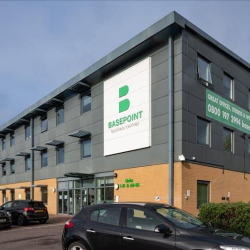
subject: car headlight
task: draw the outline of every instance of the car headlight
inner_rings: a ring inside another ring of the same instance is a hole
[[[221,249],[228,250],[250,250],[250,248],[246,247],[236,246],[231,246],[224,245],[220,246]]]
[[[11,213],[10,212],[6,212],[9,217],[11,217]]]

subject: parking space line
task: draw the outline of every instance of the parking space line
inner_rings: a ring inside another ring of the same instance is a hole
[[[36,227],[28,227],[17,229],[16,228],[18,227],[15,227],[11,228],[15,230],[8,229],[10,230],[5,231],[1,231],[1,235],[3,233],[10,233],[11,231],[13,232],[22,231],[36,229],[49,228],[47,227],[61,226],[66,224],[64,223],[57,223],[59,224],[47,225]]]

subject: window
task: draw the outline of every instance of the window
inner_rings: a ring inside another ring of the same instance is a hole
[[[26,125],[25,128],[25,138],[27,139],[31,137],[31,134],[30,125]]]
[[[43,152],[41,154],[41,167],[45,167],[48,166],[48,155],[47,151]]]
[[[224,128],[223,131],[223,150],[227,152],[232,152],[233,150],[233,131],[230,130],[226,128]]]
[[[15,163],[13,160],[10,164],[10,168],[11,174],[15,174]]]
[[[61,147],[57,148],[57,164],[63,164],[64,162],[64,147]]]
[[[48,202],[48,192],[47,187],[43,187],[41,188],[41,192],[42,202],[45,204],[49,203]]]
[[[10,146],[16,145],[15,144],[15,135],[14,134],[10,134]]]
[[[4,190],[2,190],[2,203],[4,203],[8,201],[7,197],[6,196],[6,191]],[[11,201],[10,204],[11,206]],[[4,205],[4,207],[5,207],[5,206]]]
[[[223,82],[224,96],[228,98],[229,99],[233,99],[233,79],[229,76],[225,74],[223,76]]]
[[[91,110],[91,94],[89,93],[90,94],[84,95],[82,97],[82,113],[83,113],[87,112]]]
[[[63,123],[64,123],[64,108],[59,108],[61,109],[58,109],[56,113],[57,119],[57,125],[59,125]]]
[[[197,184],[197,208],[200,208],[201,204],[204,204],[209,203],[209,187],[210,182],[204,181],[198,181]]]
[[[129,208],[127,210],[127,227],[130,228],[142,230],[145,230],[154,232],[155,227],[158,225],[163,224],[163,222],[154,215],[148,211],[139,209]]]
[[[2,176],[6,176],[6,164],[4,164],[6,163],[2,164]]]
[[[26,200],[30,200],[31,198],[30,193],[30,189],[25,189],[25,192]]]
[[[90,157],[91,155],[91,139],[85,139],[87,140],[83,140],[82,143],[81,150],[82,148],[82,158]]]
[[[210,62],[203,58],[199,56],[198,57],[198,75],[199,79],[203,80],[204,81],[207,83],[212,84],[212,80],[210,66]]]
[[[15,200],[15,190],[11,190],[10,194],[11,192],[11,201]]]
[[[106,202],[109,203],[113,202],[114,194],[114,178],[112,177],[100,177],[96,179],[96,195],[97,203],[102,203]]]
[[[2,150],[5,150],[6,148],[6,138],[2,138]]]
[[[94,221],[98,221],[98,222],[107,224],[119,226],[120,218],[121,209],[119,208],[108,208],[104,209],[96,210],[91,211],[90,219]]]
[[[42,118],[41,116],[41,132],[47,131],[48,127],[48,123],[47,116],[43,116]]]
[[[201,118],[197,118],[197,143],[200,144],[208,146],[210,145],[210,122],[207,121]]]
[[[29,156],[25,158],[25,170],[27,171],[31,170],[31,160],[30,156]]]

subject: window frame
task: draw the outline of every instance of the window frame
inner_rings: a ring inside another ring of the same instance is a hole
[[[64,107],[60,107],[56,109],[56,125],[59,126],[59,125],[64,123],[65,116]],[[63,111],[63,119],[60,123],[59,121],[60,121],[58,118],[60,114],[59,113],[62,109]]]
[[[32,166],[31,161],[31,157],[30,156],[26,156],[25,159],[25,172],[31,171],[31,166],[32,168],[31,164]],[[30,169],[27,168],[28,164],[28,158],[30,162]]]
[[[41,133],[42,133],[48,130],[48,119],[47,114],[42,116],[41,117]],[[44,122],[47,122],[45,124],[45,128],[43,128]]]
[[[2,140],[2,151],[6,149],[7,148],[7,144],[6,137],[3,137]]]
[[[7,176],[7,167],[6,163],[3,163],[2,166],[2,177],[5,176]]]
[[[81,95],[81,114],[83,114],[91,111],[92,109],[92,96],[90,91],[88,92],[87,92]],[[84,111],[84,107],[83,103],[84,105],[84,100],[82,99],[87,96],[91,97],[90,98],[90,108],[88,110]]]
[[[199,54],[197,54],[197,74],[198,80],[202,81],[205,85],[206,83],[206,86],[213,85],[212,77],[211,66],[211,61],[210,61],[203,56]],[[209,80],[203,79],[203,76],[202,78],[200,74],[199,59],[203,61],[208,64],[209,71],[211,80],[211,83]]]
[[[92,155],[92,141],[90,137],[89,138],[83,139],[81,141],[81,159],[83,159],[90,158]],[[84,144],[83,146],[84,142],[88,142],[86,141],[90,141],[90,155],[88,155],[84,156]]]
[[[65,164],[65,147],[63,146],[59,146],[61,147],[57,147],[56,150],[56,161],[57,165],[64,164]],[[59,161],[59,155],[60,149],[63,149],[63,162],[59,162],[58,159]]]
[[[234,82],[234,78],[230,76],[230,75],[225,72],[223,72],[223,96],[229,100],[232,101],[234,101],[234,84],[235,86]],[[231,80],[231,97],[226,96],[225,93],[225,84],[224,86],[225,82],[225,77],[226,77]]]
[[[10,135],[10,147],[14,146],[15,144],[15,135],[16,134],[12,133]]]
[[[196,142],[199,146],[200,145],[207,147],[211,147],[211,121],[205,119],[201,117],[197,116],[196,125]],[[198,121],[201,120],[204,122],[207,122],[208,124],[208,144],[204,144],[199,142],[198,137]]]
[[[48,151],[46,150],[47,151],[42,151],[41,154],[41,168],[47,167],[48,165]],[[44,160],[43,162],[43,155],[46,154],[47,154],[47,158],[46,165],[43,165]]]
[[[211,186],[211,182],[210,181],[198,180],[197,181],[197,209],[199,209],[202,204],[207,204],[211,202],[210,199],[210,195],[211,191],[210,190]],[[207,195],[207,201],[208,201],[207,203],[203,203],[199,205],[198,202],[198,184],[203,184],[207,185],[207,192],[208,190]]]
[[[30,124],[26,124],[28,125],[25,125],[25,140],[29,139],[30,137],[31,139],[31,128]],[[27,131],[29,131],[29,136],[27,132]]]
[[[223,152],[228,153],[232,153],[233,155],[234,151],[234,131],[226,127],[223,127],[223,137],[222,135],[223,141]],[[224,145],[224,131],[230,131],[231,133],[231,150],[229,151],[230,150],[225,150]]]

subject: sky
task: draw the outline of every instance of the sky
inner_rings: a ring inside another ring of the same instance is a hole
[[[48,1],[0,1],[0,126],[8,121],[73,77],[118,47],[174,10],[180,14],[214,38],[248,62],[250,62],[250,1]]]

